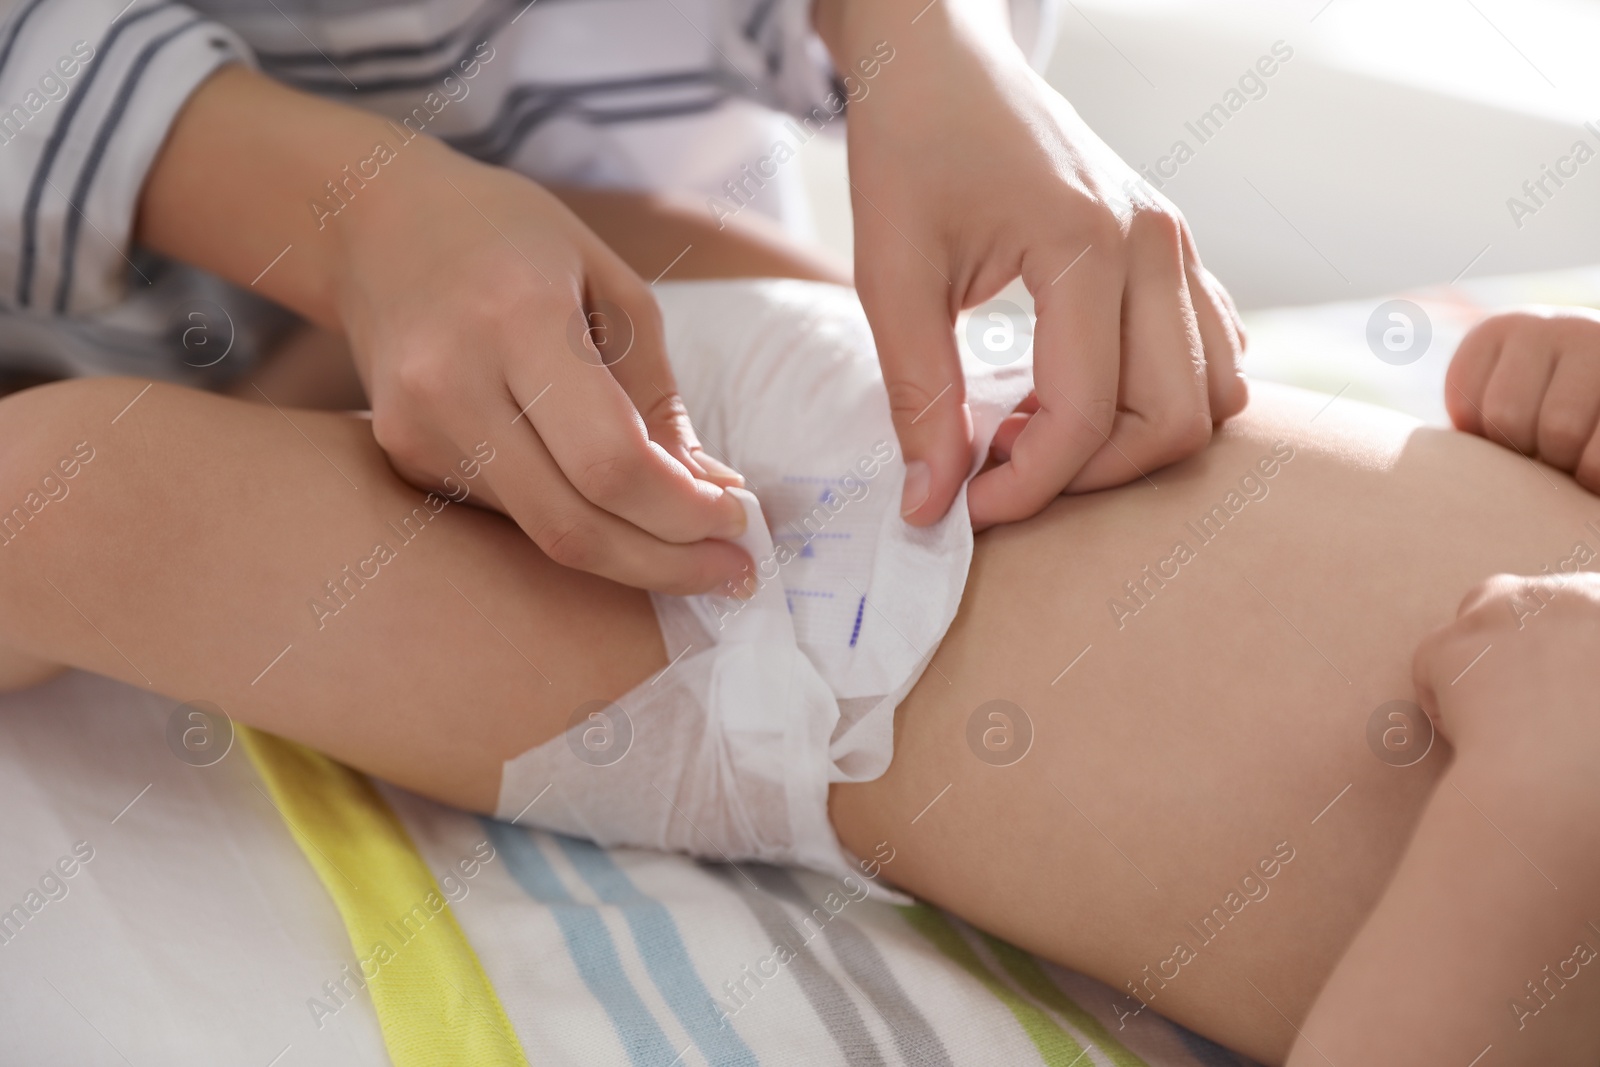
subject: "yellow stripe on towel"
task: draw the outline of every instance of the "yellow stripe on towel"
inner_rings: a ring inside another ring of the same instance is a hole
[[[388,1052],[395,1067],[527,1067],[526,1058],[494,989],[421,856],[394,812],[364,776],[322,755],[272,735],[240,727],[241,740],[282,817],[340,911],[375,1008]]]

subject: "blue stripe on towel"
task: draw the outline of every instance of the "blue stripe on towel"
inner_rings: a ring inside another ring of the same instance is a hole
[[[610,854],[588,841],[559,835],[555,838],[570,862],[604,904],[618,907],[627,921],[640,955],[662,996],[712,1067],[757,1067],[757,1059],[731,1026],[721,1025],[721,1012],[706,988],[686,949],[678,928],[664,904],[642,892],[616,864]]]
[[[658,1067],[675,1061],[678,1055],[623,969],[610,934],[597,910],[574,900],[526,830],[483,817],[479,820],[496,849],[504,856],[508,872],[530,897],[547,907],[558,924],[571,957],[587,988],[605,1009],[634,1067]]]

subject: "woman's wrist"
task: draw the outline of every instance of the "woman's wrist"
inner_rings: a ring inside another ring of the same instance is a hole
[[[932,35],[973,45],[1015,49],[1010,32],[1009,8],[1005,0],[873,0],[816,0],[813,10],[813,26],[828,49],[837,69],[844,73],[861,57],[870,54],[878,42],[887,41],[895,50],[924,48]]]
[[[373,301],[372,285],[389,276],[399,260],[422,254],[415,239],[419,220],[442,211],[467,207],[461,188],[466,179],[451,171],[478,165],[435,139],[421,134],[405,141],[390,125],[381,122],[366,149],[342,167],[322,189],[315,208],[308,207],[308,214],[318,217],[317,235],[327,278],[326,299],[335,324],[344,328]],[[435,269],[448,269],[448,264],[432,264]]]

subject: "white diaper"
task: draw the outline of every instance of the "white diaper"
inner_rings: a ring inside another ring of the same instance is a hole
[[[894,709],[920,677],[957,611],[974,545],[963,489],[946,518],[932,527],[911,528],[898,515],[904,472],[868,324],[853,290],[789,280],[668,283],[657,287],[674,373],[707,449],[743,473],[754,496],[743,495],[751,523],[739,543],[758,565],[754,598],[652,596],[671,665],[610,705],[599,702],[579,708],[567,733],[505,763],[496,816],[616,845],[653,847],[724,860],[798,864],[838,876],[861,871],[832,831],[826,804],[830,782],[872,780],[885,772],[892,757]],[[1003,368],[967,360],[968,397],[977,437],[975,468],[1000,422],[1032,388],[1027,359]]]

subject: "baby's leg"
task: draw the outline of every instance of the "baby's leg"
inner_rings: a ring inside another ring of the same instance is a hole
[[[1261,1060],[1281,1062],[1333,967],[1379,899],[1450,756],[1441,741],[1418,763],[1395,745],[1408,722],[1388,702],[1414,700],[1409,660],[1424,634],[1452,618],[1463,593],[1492,572],[1535,573],[1593,559],[1600,542],[1600,502],[1563,476],[1477,438],[1418,429],[1397,415],[1258,385],[1249,409],[1197,457],[1120,489],[1057,501],[1038,518],[982,535],[959,616],[916,688],[898,710],[894,764],[880,781],[834,787],[831,814],[844,842],[861,857],[894,851],[882,875],[1020,945],[1100,978],[1127,996],[1104,1007],[1160,1011]],[[983,746],[1005,728],[989,701],[1010,701],[1013,731],[1031,722],[1031,748],[1014,764]],[[1496,861],[1538,880],[1516,848],[1502,839]],[[1520,847],[1542,865],[1538,842]]]
[[[572,711],[591,700],[616,698],[666,664],[663,646],[646,594],[554,565],[507,519],[418,491],[395,476],[361,418],[279,409],[126,378],[56,383],[0,400],[0,640],[23,670],[44,661],[91,670],[186,701],[209,700],[243,723],[280,733],[410,789],[475,810],[494,810],[502,761],[562,732]],[[515,428],[484,426],[483,457]],[[457,482],[470,490],[476,470],[470,463]]]

